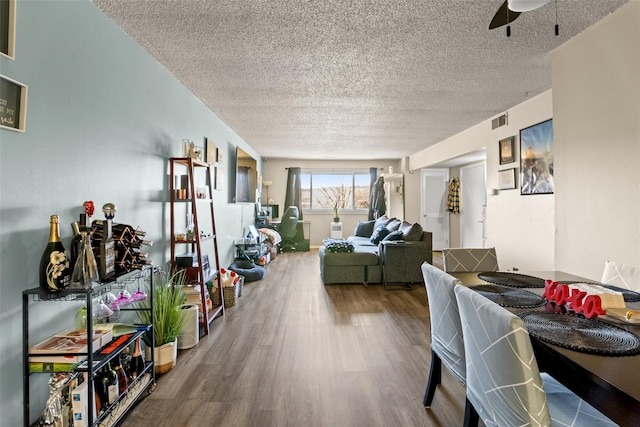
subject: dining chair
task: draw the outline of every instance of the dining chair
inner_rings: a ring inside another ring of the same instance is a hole
[[[443,256],[444,271],[458,273],[471,272],[498,271],[498,266],[496,250],[493,246],[492,248],[447,248],[442,250]]]
[[[441,381],[442,361],[453,375],[464,385],[466,376],[462,329],[458,312],[458,306],[454,291],[455,286],[461,283],[459,280],[426,262],[421,267],[426,289],[430,314],[431,336],[431,361],[429,377],[423,401],[424,407],[430,407],[437,387]]]
[[[463,332],[466,361],[467,389],[466,393],[465,426],[477,426],[480,417],[486,426],[498,426],[502,427],[523,426],[616,426],[613,422],[547,374],[540,374],[527,329],[522,319],[468,287],[456,286],[455,290]]]
[[[637,292],[640,292],[640,267],[606,260],[605,262],[605,266],[602,277],[601,282],[605,284],[611,285]]]

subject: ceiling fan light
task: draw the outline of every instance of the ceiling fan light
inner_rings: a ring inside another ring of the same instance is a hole
[[[518,12],[525,12],[533,10],[543,6],[551,0],[508,0],[508,7],[511,11]]]

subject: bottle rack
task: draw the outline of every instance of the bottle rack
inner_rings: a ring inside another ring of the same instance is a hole
[[[144,325],[137,325],[137,332],[113,338],[112,342],[98,349],[93,348],[93,299],[115,289],[123,289],[131,279],[131,275],[123,275],[114,282],[106,283],[88,290],[66,289],[54,294],[46,292],[39,287],[23,291],[22,299],[23,333],[23,418],[25,427],[31,426],[30,419],[30,375],[39,373],[30,373],[30,357],[53,356],[84,356],[86,361],[80,363],[85,367],[75,366],[73,372],[86,373],[88,385],[87,426],[112,426],[117,424],[120,420],[145,392],[152,393],[156,384],[155,371],[153,326],[154,318],[153,308],[154,282],[154,269],[150,267],[136,273],[139,275],[149,273],[149,308],[121,308],[122,311],[150,310],[151,323]],[[87,310],[87,351],[76,353],[29,353],[29,302],[54,302],[85,301]],[[115,402],[93,417],[94,397],[94,377],[97,372],[147,331],[151,331],[151,358],[145,361],[145,366],[141,373],[129,383],[125,393],[120,395]]]
[[[170,158],[170,227],[171,253],[171,267],[172,273],[181,268],[186,268],[189,282],[200,286],[200,293],[201,313],[200,324],[206,336],[209,332],[209,325],[213,319],[224,311],[224,299],[220,297],[220,304],[207,307],[207,283],[212,283],[212,289],[222,295],[222,290],[219,272],[220,267],[218,251],[213,196],[213,187],[214,179],[211,165],[193,158]],[[179,204],[185,204],[187,213],[193,215],[193,229],[192,236],[183,236],[179,239],[180,230],[176,218]],[[178,246],[185,248],[196,256],[196,262],[190,266],[182,267],[177,265],[176,259]],[[200,194],[196,193],[196,171],[204,171],[206,175],[204,184],[208,189]],[[175,182],[181,170],[186,172],[186,188],[178,187]],[[209,254],[213,253],[216,268],[211,268],[205,248],[204,242],[211,242]],[[205,224],[211,228],[205,231],[200,227]],[[209,218],[205,219],[207,213]],[[181,192],[182,196],[178,197]]]

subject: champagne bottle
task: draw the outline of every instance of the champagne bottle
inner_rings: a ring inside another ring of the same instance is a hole
[[[119,394],[123,396],[126,392],[128,384],[127,377],[121,361],[121,355],[116,357],[115,362],[114,370],[116,373],[118,380]]]
[[[111,366],[111,362],[108,363],[106,370],[106,376],[108,384],[108,401],[110,405],[114,403],[119,398],[120,390],[118,376],[115,370],[113,370]]]
[[[137,378],[141,374],[144,369],[144,359],[142,354],[141,347],[140,338],[137,338],[134,345],[134,350],[133,350],[130,368],[131,372],[131,376],[133,379]]]
[[[50,232],[49,241],[43,253],[40,264],[40,287],[47,292],[57,292],[69,286],[71,271],[65,249],[60,239],[59,230],[59,217],[56,215],[52,215],[50,221]]]

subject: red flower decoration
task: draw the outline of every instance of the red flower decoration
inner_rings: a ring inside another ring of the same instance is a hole
[[[86,214],[90,217],[92,217],[93,216],[95,207],[93,202],[91,201],[85,201],[83,204],[84,209]]]

